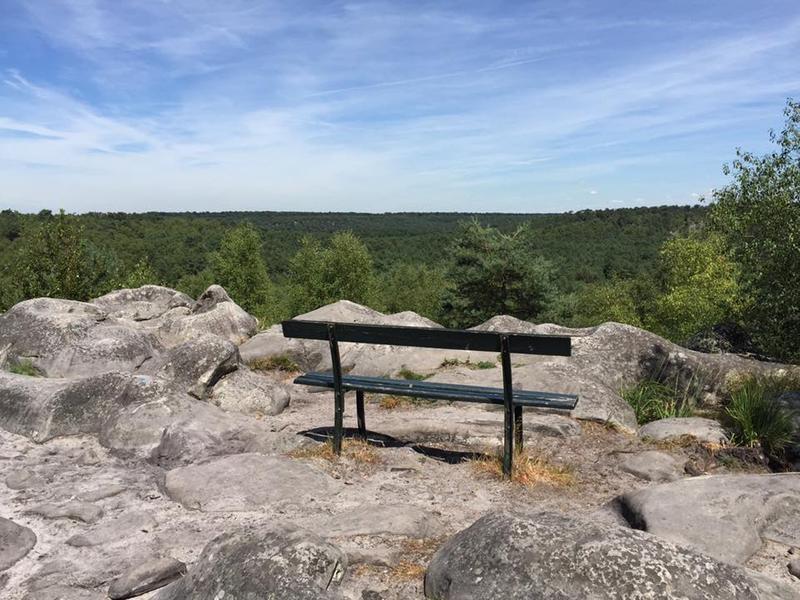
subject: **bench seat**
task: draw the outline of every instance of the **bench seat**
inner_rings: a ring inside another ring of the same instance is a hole
[[[342,375],[342,386],[344,390],[445,400],[487,403],[504,405],[503,388],[497,388],[411,380],[402,380],[364,376]],[[519,406],[542,408],[557,410],[573,410],[578,402],[578,396],[558,393],[520,390],[513,390],[513,404]],[[294,383],[298,384],[330,388],[334,388],[334,374],[321,372],[310,372],[295,378]]]

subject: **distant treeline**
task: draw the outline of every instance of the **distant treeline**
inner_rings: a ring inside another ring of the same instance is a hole
[[[392,214],[333,213],[239,212],[209,213],[90,213],[75,216],[89,244],[111,254],[124,271],[143,261],[150,265],[157,277],[168,285],[180,287],[207,268],[209,255],[218,248],[223,235],[235,225],[248,222],[260,231],[263,242],[262,255],[273,278],[281,281],[288,273],[290,259],[299,250],[301,238],[308,235],[325,241],[338,231],[350,231],[365,243],[379,272],[389,271],[397,264],[443,265],[459,224],[473,219],[507,233],[524,224],[530,229],[533,249],[556,265],[558,285],[566,291],[573,291],[583,284],[639,275],[652,270],[660,247],[670,236],[686,232],[703,220],[706,207],[663,207],[580,211],[575,213],[545,214],[396,213]],[[49,210],[37,215],[22,214],[6,210],[0,213],[0,250],[5,257],[25,226],[49,218]]]

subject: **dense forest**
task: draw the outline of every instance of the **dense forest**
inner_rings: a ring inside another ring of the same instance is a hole
[[[33,296],[87,299],[113,289],[157,282],[197,296],[212,282],[220,283],[265,325],[343,298],[388,311],[413,310],[449,326],[470,327],[496,314],[580,326],[611,320],[642,326],[680,343],[689,343],[710,332],[731,349],[760,353],[785,360],[797,360],[800,352],[800,103],[787,103],[785,129],[770,136],[777,149],[760,157],[740,149],[725,170],[731,180],[701,207],[670,206],[548,214],[508,214],[408,213],[392,214],[240,212],[209,213],[97,213],[69,215],[61,211],[23,214],[7,210],[0,212],[0,310]]]

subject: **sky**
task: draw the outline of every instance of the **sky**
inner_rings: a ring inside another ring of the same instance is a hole
[[[29,212],[62,208],[70,212],[215,211],[227,210],[541,212],[694,203],[727,181],[721,169],[739,147],[759,152],[769,150],[768,131],[781,126],[786,97],[800,98],[800,3],[796,0],[646,0],[438,1],[348,2],[204,0],[0,0],[0,207]]]

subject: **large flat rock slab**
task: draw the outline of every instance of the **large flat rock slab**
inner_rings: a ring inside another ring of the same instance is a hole
[[[425,597],[434,600],[629,600],[634,598],[668,600],[771,600],[795,598],[794,592],[772,582],[764,583],[744,569],[720,562],[685,547],[679,546],[640,531],[547,512],[525,514],[496,512],[487,515],[446,542],[431,559],[425,577]]]
[[[731,563],[742,564],[761,548],[764,539],[771,539],[800,548],[800,473],[757,475],[725,475],[698,477],[659,485],[623,495],[620,499],[623,513],[633,526],[670,541],[692,547],[719,560]]]
[[[339,483],[327,474],[299,461],[288,458],[269,456],[253,453],[246,453],[217,458],[201,464],[186,466],[169,471],[166,476],[165,487],[169,497],[188,508],[209,512],[230,512],[253,511],[269,505],[291,502],[299,502],[308,497],[330,496],[340,489]]]
[[[26,556],[36,543],[36,535],[28,528],[17,524],[10,520],[0,517],[0,571],[4,571]]]
[[[391,505],[365,505],[353,510],[348,510],[331,518],[323,529],[326,536],[333,537],[347,537],[379,535],[394,535],[420,539],[438,536],[442,534],[444,528],[438,516],[432,512],[417,506],[398,504]]]

